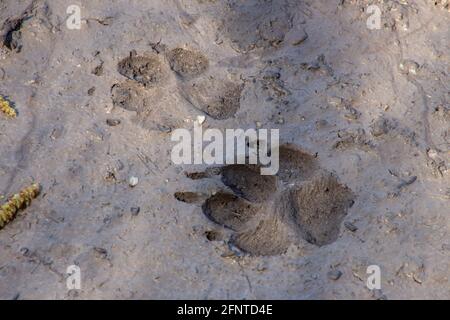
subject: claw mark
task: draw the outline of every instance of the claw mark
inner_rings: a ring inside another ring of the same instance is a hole
[[[406,76],[407,81],[411,83],[415,87],[419,94],[421,98],[423,107],[422,116],[424,123],[424,139],[426,144],[436,150],[441,151],[441,150],[437,148],[432,139],[430,127],[429,114],[430,112],[427,98],[426,93],[423,87],[420,82],[415,79],[411,76],[410,76],[409,72],[404,72]],[[399,51],[397,65],[401,65],[399,61],[402,63],[405,62],[402,43],[397,29],[395,32],[396,41],[399,43]]]
[[[434,143],[432,139],[431,133],[429,116],[430,112],[427,98],[426,93],[423,87],[417,80],[413,79],[411,79],[408,75],[408,81],[412,83],[416,88],[417,89],[422,100],[423,110],[422,114],[422,118],[424,122],[424,133],[425,137],[424,138],[427,145],[434,149],[440,151],[438,152],[442,152]]]

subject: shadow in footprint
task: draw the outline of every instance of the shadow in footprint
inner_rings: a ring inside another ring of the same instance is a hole
[[[231,42],[232,47],[238,52],[245,53],[258,48],[264,48],[275,47],[281,44],[284,40],[286,34],[292,27],[292,11],[287,9],[288,1],[274,1],[270,0],[266,1],[251,0],[242,2],[234,2],[229,5],[228,13],[222,22],[219,31],[227,37]]]

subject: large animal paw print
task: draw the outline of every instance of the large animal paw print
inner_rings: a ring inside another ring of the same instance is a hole
[[[227,165],[220,168],[213,168],[201,173],[186,174],[189,178],[198,179],[219,177],[224,186],[223,190],[216,192],[202,203],[201,207],[204,214],[215,223],[232,230],[230,243],[251,255],[276,255],[284,253],[291,244],[297,243],[303,239],[317,246],[322,246],[334,242],[338,237],[341,223],[354,201],[354,194],[349,188],[341,184],[334,174],[320,168],[315,157],[292,145],[282,145],[280,149],[280,170],[276,176],[266,176],[260,175],[259,165]],[[178,192],[174,195],[180,202],[195,203],[202,201],[202,197],[194,192]]]

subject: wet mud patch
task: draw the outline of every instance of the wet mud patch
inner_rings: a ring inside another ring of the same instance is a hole
[[[237,2],[230,4],[229,13],[226,19],[222,21],[219,31],[231,41],[232,46],[236,51],[244,53],[257,48],[266,48],[279,46],[284,40],[287,33],[292,27],[292,17],[289,11],[285,9],[286,1],[253,1]]]
[[[163,83],[167,76],[159,57],[155,55],[142,56],[138,55],[135,51],[130,52],[130,56],[123,59],[119,62],[117,68],[119,73],[124,76],[131,80],[137,81],[147,87],[159,85]]]
[[[209,62],[205,55],[197,51],[180,48],[176,48],[168,52],[167,56],[171,69],[180,76],[184,78],[189,78],[198,76],[205,72],[208,68]]]

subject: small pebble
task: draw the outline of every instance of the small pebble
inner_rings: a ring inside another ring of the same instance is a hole
[[[293,46],[295,46],[299,45],[304,42],[304,41],[308,39],[308,34],[305,32],[306,31],[302,29],[298,31],[297,36],[292,42],[291,42]]]
[[[327,120],[323,119],[316,121],[315,125],[316,127],[316,129],[322,129],[328,126],[328,124],[329,124]]]
[[[118,119],[107,119],[106,121],[107,125],[112,126],[116,126],[120,124],[122,122]]]
[[[332,106],[336,107],[340,106],[343,102],[343,99],[339,97],[331,97],[329,98],[328,99],[328,104]]]
[[[30,251],[28,248],[24,247],[23,247],[20,249],[20,253],[25,256],[28,256]]]
[[[334,280],[335,281],[339,279],[342,275],[342,272],[338,270],[332,270],[327,273],[327,275],[330,280]]]
[[[199,115],[198,117],[197,115],[197,120],[199,124],[203,124],[205,122],[206,118],[204,115]]]
[[[137,177],[133,176],[129,178],[129,183],[130,187],[134,187],[137,186],[138,182],[139,184],[139,179]]]
[[[130,210],[132,215],[135,216],[137,216],[140,212],[140,207],[132,207]]]
[[[123,170],[125,166],[124,165],[122,161],[121,160],[117,160],[117,170],[119,171]]]
[[[356,232],[358,229],[357,227],[350,222],[345,222],[344,225],[348,230],[352,232]]]
[[[401,63],[400,62],[399,68],[401,73],[407,75],[415,75],[417,74],[420,67],[418,63],[414,61],[410,60],[406,60]]]
[[[371,134],[375,137],[379,137],[388,133],[391,128],[391,126],[388,120],[383,118],[376,120],[371,126]]]
[[[99,258],[105,259],[107,257],[108,253],[106,249],[104,248],[99,247],[95,247],[94,250],[96,254]]]
[[[91,87],[88,91],[88,95],[91,96],[93,95],[96,89],[95,87]]]
[[[427,152],[428,156],[432,159],[433,159],[437,158],[438,154],[438,152],[437,151],[433,149],[429,149]]]
[[[170,127],[162,124],[158,124],[157,127],[160,132],[167,133],[169,133],[173,130]]]

